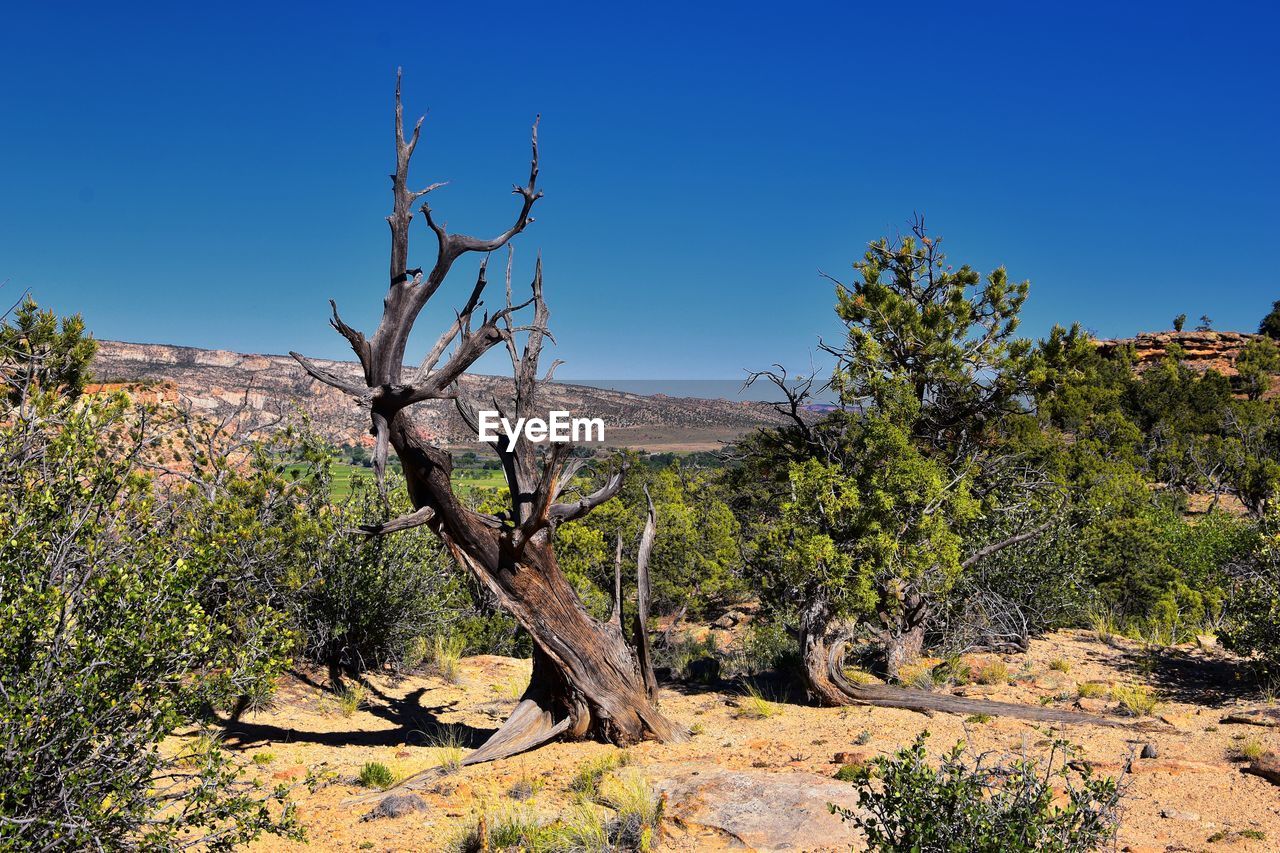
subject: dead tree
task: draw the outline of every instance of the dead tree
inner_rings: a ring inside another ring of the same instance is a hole
[[[396,161],[393,182],[389,286],[380,323],[370,338],[342,321],[333,302],[332,326],[348,340],[363,370],[363,385],[346,380],[296,353],[290,353],[314,379],[344,391],[370,412],[374,470],[380,489],[384,490],[388,453],[393,450],[400,460],[414,512],[364,531],[377,536],[424,524],[440,537],[458,564],[468,569],[533,638],[532,681],[510,718],[466,763],[495,760],[561,737],[591,737],[621,745],[645,739],[675,740],[684,734],[658,711],[646,680],[647,658],[638,656],[617,624],[591,618],[559,568],[552,544],[556,525],[578,519],[619,492],[625,472],[620,465],[593,494],[576,494],[572,485],[583,461],[572,457],[565,443],[541,449],[522,435],[513,442],[501,434],[494,445],[511,495],[509,507],[499,515],[472,510],[452,489],[450,453],[435,444],[416,422],[413,405],[430,400],[454,400],[462,416],[474,425],[475,409],[460,398],[459,379],[489,350],[502,346],[511,358],[514,396],[505,408],[494,400],[493,407],[512,420],[537,413],[539,381],[548,381],[555,365],[539,380],[539,360],[549,332],[540,258],[534,271],[529,299],[518,303],[512,300],[510,259],[503,307],[481,313],[487,288],[487,255],[506,246],[532,222],[531,211],[540,197],[536,120],[533,126],[531,166],[527,183],[513,188],[521,203],[513,225],[490,240],[449,232],[424,200],[418,209],[437,246],[433,265],[425,269],[411,267],[409,249],[413,205],[442,184],[415,191],[409,184],[409,162],[420,139],[421,118],[406,139],[398,74],[394,122]],[[455,312],[419,367],[406,371],[404,361],[409,336],[420,313],[445,282],[456,261],[471,252],[482,256],[478,276],[463,306]]]

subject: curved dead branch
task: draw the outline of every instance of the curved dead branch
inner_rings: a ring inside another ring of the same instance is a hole
[[[1144,720],[1118,720],[1081,712],[979,699],[974,699],[880,684],[852,684],[844,675],[842,668],[846,646],[841,640],[830,645],[827,661],[827,674],[831,681],[849,700],[847,704],[860,704],[916,711],[926,713],[939,712],[968,715],[983,714],[1044,722],[1120,728],[1167,728],[1167,724]]]

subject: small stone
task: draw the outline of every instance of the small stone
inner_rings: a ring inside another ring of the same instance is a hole
[[[425,801],[416,794],[408,793],[404,794],[392,794],[382,799],[374,809],[364,816],[361,820],[372,820],[382,818],[398,818],[416,812],[426,811],[428,807]]]
[[[1089,713],[1097,714],[1104,713],[1107,709],[1107,701],[1098,698],[1080,697],[1075,702],[1076,706],[1082,711]]]
[[[1141,758],[1146,759],[1152,759],[1157,758],[1159,753],[1158,749],[1154,743],[1146,743],[1142,748],[1140,755]]]

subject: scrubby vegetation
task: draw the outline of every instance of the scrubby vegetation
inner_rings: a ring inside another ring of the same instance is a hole
[[[634,457],[622,490],[583,519],[551,527],[558,563],[587,610],[604,621],[614,609],[615,570],[626,590],[637,584],[637,551],[652,499],[658,524],[648,564],[655,664],[664,677],[739,691],[734,715],[756,721],[776,715],[795,684],[820,701],[842,704],[835,678],[855,687],[886,681],[924,690],[973,683],[999,689],[1027,676],[1005,663],[1035,636],[1062,627],[1087,627],[1108,643],[1125,636],[1152,650],[1214,635],[1241,657],[1241,671],[1261,686],[1280,675],[1280,413],[1271,389],[1280,354],[1268,337],[1248,344],[1232,377],[1190,369],[1176,347],[1139,371],[1132,349],[1101,349],[1079,326],[1055,328],[1039,342],[1015,335],[1028,284],[945,264],[937,240],[919,225],[910,239],[872,243],[852,282],[835,286],[841,341],[831,379],[774,377],[789,392],[792,421],[709,458]],[[335,452],[357,467],[370,461],[362,447],[328,448],[301,423],[257,433],[246,423],[209,424],[177,405],[140,404],[123,393],[85,393],[94,344],[77,318],[61,319],[27,301],[0,325],[0,690],[0,846],[75,850],[90,844],[165,850],[179,839],[230,848],[267,832],[301,838],[287,785],[253,788],[243,763],[212,735],[220,723],[267,704],[288,667],[314,668],[328,684],[326,712],[349,719],[370,706],[367,673],[424,670],[456,685],[468,653],[532,654],[531,638],[425,526],[379,537],[360,529],[413,511],[404,485],[380,493],[369,476],[334,485]],[[1119,791],[1112,782],[1083,778],[1064,809],[1050,809],[1048,779],[1023,760],[985,768],[955,749],[933,770],[921,740],[895,756],[836,771],[861,786],[872,847],[1085,850],[1111,835]],[[479,823],[493,849],[536,842],[546,849],[644,849],[660,829],[660,809],[640,777],[620,773],[622,752],[582,768],[572,788],[582,801],[575,816],[543,820],[523,806]],[[1111,699],[1111,710],[1139,718],[1156,714],[1160,697],[1146,686],[1065,680],[1063,698]],[[456,731],[426,738],[444,772],[457,770],[465,751]],[[474,506],[498,512],[511,497],[498,485],[464,493]],[[515,679],[475,686],[514,704],[529,684]],[[359,782],[380,789],[396,781],[385,764],[366,764]],[[472,455],[460,466],[473,480],[497,470]],[[171,735],[203,733],[179,753],[161,746]],[[582,471],[574,485],[589,494],[607,474]],[[631,635],[633,602],[623,596],[619,625]],[[1048,669],[1066,676],[1072,663],[1055,657]],[[839,405],[805,410],[819,394]]]
[[[859,811],[832,806],[832,811],[859,825],[872,851],[972,851],[976,853],[1007,853],[1011,851],[1052,851],[1085,853],[1100,848],[1116,831],[1121,790],[1115,779],[1096,779],[1086,770],[1074,774],[1062,762],[1070,746],[1059,741],[1045,764],[1019,757],[994,762],[989,756],[971,757],[962,743],[944,754],[936,768],[926,753],[927,732],[892,756],[881,756],[850,774],[859,792]],[[1055,786],[1066,793],[1062,804],[1056,803]]]

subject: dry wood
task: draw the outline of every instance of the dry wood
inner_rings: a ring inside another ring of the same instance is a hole
[[[532,636],[535,648],[532,681],[515,712],[494,737],[465,760],[468,764],[504,757],[560,736],[592,736],[622,745],[645,738],[676,739],[684,735],[658,712],[651,696],[651,661],[637,657],[616,625],[599,622],[588,614],[556,562],[552,541],[553,526],[581,517],[620,492],[625,471],[620,464],[597,491],[562,501],[583,461],[572,457],[566,444],[541,451],[522,435],[513,441],[502,435],[494,444],[509,489],[510,508],[494,516],[473,510],[453,492],[450,455],[418,425],[412,406],[431,399],[455,399],[459,412],[474,425],[474,406],[461,398],[457,382],[488,350],[502,346],[511,358],[513,399],[493,407],[512,419],[535,414],[538,401],[538,366],[544,341],[550,336],[541,258],[537,259],[527,301],[512,299],[510,241],[533,222],[531,211],[540,197],[537,122],[532,127],[529,179],[513,188],[520,205],[512,225],[488,240],[449,232],[424,200],[419,209],[436,243],[435,261],[428,269],[410,267],[410,231],[414,204],[444,184],[438,182],[418,191],[409,187],[409,165],[420,138],[421,118],[406,138],[398,74],[394,123],[395,156],[389,280],[381,321],[370,337],[343,322],[334,304],[331,325],[347,340],[361,364],[365,386],[357,386],[296,353],[290,353],[312,378],[345,392],[370,413],[375,477],[385,495],[387,455],[394,450],[400,460],[414,512],[395,520],[363,526],[361,534],[378,535],[424,525],[438,535],[451,553]],[[406,378],[404,364],[407,343],[419,314],[443,284],[457,261],[471,252],[482,256],[475,284],[417,370]],[[505,301],[497,310],[481,312],[487,287],[487,254],[508,246]],[[528,310],[533,314],[517,322],[516,316]]]

